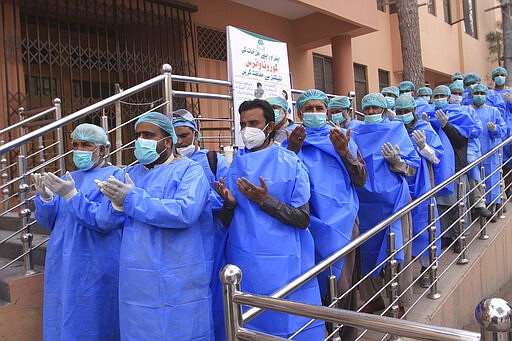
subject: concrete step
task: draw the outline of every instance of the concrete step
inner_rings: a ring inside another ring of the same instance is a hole
[[[12,212],[0,217],[0,229],[2,230],[17,231],[23,227],[23,223],[22,218],[20,218],[16,212]],[[30,226],[30,228],[32,233],[44,234],[49,235],[49,231],[36,223]],[[32,217],[30,220],[32,222],[36,220]]]
[[[22,261],[16,261],[7,267],[0,271],[0,307],[10,303],[11,301],[11,296],[10,287],[9,283],[13,280],[15,280],[26,276],[24,267]],[[0,257],[0,268],[12,261],[12,259]],[[38,267],[34,270],[37,272],[42,272],[42,268]]]
[[[0,245],[0,257],[12,260],[21,255],[23,251],[22,243],[20,239],[20,233],[18,233]],[[43,243],[40,247],[32,251],[32,257],[34,265],[44,266],[46,251],[46,244],[48,243]],[[41,234],[32,232],[33,238],[32,245],[34,246],[48,239],[48,234]],[[9,230],[0,229],[0,242],[6,238],[10,237],[13,233],[13,231]]]

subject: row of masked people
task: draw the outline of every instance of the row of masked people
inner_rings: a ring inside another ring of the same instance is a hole
[[[476,121],[478,104],[458,108],[436,105],[420,118],[414,96],[400,95],[393,104],[396,115],[389,115],[388,100],[380,93],[369,94],[362,99],[364,121],[351,120],[349,99],[342,97],[329,100],[323,92],[312,89],[300,95],[295,106],[302,125],[288,121],[286,101],[280,98],[246,101],[239,107],[241,135],[245,148],[240,149],[229,167],[222,155],[198,147],[200,135],[191,113],[180,109],[172,121],[165,115],[153,112],[142,115],[135,124],[134,156],[140,163],[121,169],[104,162],[108,137],[99,126],[80,124],[72,133],[74,162],[78,170],[59,177],[49,172],[33,175],[37,223],[51,230],[45,266],[43,333],[45,340],[122,339],[223,340],[225,336],[221,285],[218,274],[225,264],[235,264],[243,270],[242,291],[268,296],[407,204],[468,163],[468,141],[485,132],[494,139],[503,138],[503,124],[498,122]],[[414,236],[419,236],[396,255],[403,267],[414,256],[427,256],[428,232],[422,231],[428,224],[427,204],[421,205],[361,246],[359,261],[351,254],[332,266],[341,293],[350,287],[354,269],[360,267],[363,275],[372,274],[359,288],[363,300],[371,299],[383,284],[380,265],[387,256],[387,231],[395,232],[398,250]],[[248,328],[287,338],[308,322],[306,318],[267,311],[250,322]],[[287,299],[312,304],[321,304],[328,292],[328,270],[289,295]],[[296,337],[306,340],[322,340],[325,334],[324,322],[315,321]],[[448,186],[438,198],[438,208],[449,210],[458,188]],[[433,96],[450,101],[450,88],[437,87]],[[400,286],[406,289],[413,279],[409,269],[400,276]],[[405,292],[399,304],[405,307],[410,299]],[[353,309],[352,300],[345,300],[339,306]],[[371,307],[377,309],[382,302],[377,300]],[[448,230],[445,237],[459,232]],[[479,96],[476,88],[471,97]]]

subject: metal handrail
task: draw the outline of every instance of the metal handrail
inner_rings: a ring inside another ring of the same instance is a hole
[[[269,296],[275,298],[282,298],[287,296],[298,288],[304,283],[316,277],[326,269],[341,259],[394,222],[418,206],[427,199],[433,196],[446,186],[451,183],[499,150],[506,145],[512,142],[512,137],[510,137],[476,160],[472,163],[463,168],[447,179],[408,204],[394,214],[382,221],[374,227],[366,232],[360,235],[344,247],[333,253],[315,266],[303,274],[297,277],[286,285]],[[247,323],[262,313],[262,309],[254,307],[246,311],[242,316],[244,324]]]
[[[27,142],[54,130],[83,117],[90,113],[111,105],[118,101],[148,88],[165,80],[167,76],[166,74],[162,74],[132,87],[119,93],[91,105],[75,112],[57,121],[53,122],[46,126],[42,127],[16,139],[0,146],[0,155],[5,153]]]
[[[51,112],[56,110],[56,108],[55,107],[51,107],[33,116],[18,122],[12,125],[1,130],[0,131],[0,135],[4,134],[23,125],[27,123],[35,120]]]
[[[240,304],[296,315],[337,323],[341,323],[345,325],[367,329],[380,332],[423,340],[454,341],[463,341],[480,340],[480,334],[468,331],[444,327],[440,327],[416,322],[369,314],[347,310],[307,304],[291,301],[252,294],[239,292],[235,292],[233,296],[233,302]]]

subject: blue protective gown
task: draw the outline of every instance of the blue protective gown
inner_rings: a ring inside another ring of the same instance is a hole
[[[123,172],[115,165],[86,171],[79,170],[71,173],[78,193],[67,201],[56,194],[50,202],[43,202],[37,194],[35,201],[35,216],[39,224],[51,231],[46,254],[44,283],[43,340],[119,340],[118,281],[119,256],[122,231],[108,221],[98,223],[95,218],[100,205],[106,205],[108,201],[99,190],[94,180],[106,180],[112,175],[121,180]]]
[[[306,137],[298,155],[308,169],[311,186],[311,197],[309,201],[310,209],[311,223],[309,228],[315,243],[315,260],[317,264],[350,242],[353,228],[359,207],[357,193],[342,159],[336,151],[329,137],[329,131],[333,128],[327,125],[319,129],[306,128]],[[319,277],[319,283],[322,296],[328,295],[328,281],[329,271],[325,270]],[[343,263],[343,259],[333,265],[333,274],[339,279]],[[353,140],[349,140],[349,148],[353,156],[357,156],[357,147]],[[345,135],[347,130],[341,129]],[[326,174],[330,180],[326,181]]]
[[[214,340],[210,285],[213,266],[213,243],[214,235],[211,206],[209,202],[210,186],[202,168],[199,164],[187,158],[180,157],[169,164],[157,166],[149,170],[140,164],[129,167],[125,170],[136,185],[126,196],[123,206],[124,212],[114,211],[111,204],[99,214],[101,220],[114,220],[124,226],[120,260],[119,303],[121,336],[123,340]]]
[[[481,129],[481,125],[473,119],[474,111],[472,114],[471,108],[465,105],[449,104],[441,109],[449,116],[449,121],[461,135],[468,139],[468,151],[471,139],[477,137]],[[444,150],[444,154],[439,164],[433,166],[434,172],[435,185],[437,185],[451,176],[455,173],[455,156],[453,148],[448,137],[441,127],[438,121],[435,117],[436,108],[434,110],[427,113],[430,117],[430,123],[439,136],[443,145]],[[454,184],[453,182],[438,193],[438,196],[445,196],[454,192]]]
[[[428,251],[422,252],[429,246],[429,231],[427,230],[421,233],[429,224],[429,206],[430,202],[428,199],[411,211],[412,221],[412,226],[414,239],[412,245],[412,252],[413,256],[428,256]],[[432,188],[432,181],[429,169],[429,161],[418,153],[421,158],[420,166],[412,177],[407,178],[410,193],[412,200],[415,200]],[[418,146],[412,137],[412,133],[417,130],[425,132],[426,138],[426,142],[435,152],[436,156],[440,159],[443,157],[444,149],[441,140],[429,123],[423,120],[418,120],[416,127],[408,133],[414,146],[418,151]],[[436,238],[440,235],[441,230],[439,221],[436,222]],[[437,253],[440,254],[442,240],[438,239],[437,244]],[[434,208],[434,214],[437,219],[437,204]],[[436,204],[434,197],[432,202]]]
[[[485,105],[479,108],[475,108],[475,110],[482,123],[485,128],[481,132],[479,136],[481,147],[481,151],[482,155],[487,153],[502,142],[502,137],[506,135],[507,127],[499,111],[493,107]],[[501,199],[500,194],[501,190],[499,185],[500,177],[499,169],[500,165],[498,153],[495,153],[482,162],[485,169],[486,182],[486,201],[488,204],[493,203],[501,203]],[[494,122],[497,129],[493,132],[489,131],[486,126],[488,122]]]
[[[223,199],[213,190],[214,182],[227,177],[228,167],[227,161],[223,155],[217,153],[217,163],[216,174],[212,173],[207,157],[208,150],[204,149],[199,149],[188,157],[201,165],[210,185],[210,200],[212,208],[215,235],[214,242],[214,263],[213,267],[212,280],[210,285],[212,293],[212,307],[214,323],[215,337],[216,340],[222,340],[226,339],[225,332],[224,312],[223,301],[222,284],[220,280],[219,273],[226,264],[224,254],[227,237],[227,229],[220,221],[219,211],[223,204]]]
[[[269,295],[314,266],[314,241],[308,229],[303,230],[283,223],[262,211],[257,204],[249,200],[237,189],[236,182],[238,178],[245,177],[255,185],[260,186],[259,176],[262,176],[268,188],[268,194],[293,207],[300,207],[307,203],[310,198],[310,184],[306,168],[294,153],[276,145],[272,145],[267,148],[254,152],[245,149],[239,150],[230,167],[227,179],[227,186],[232,192],[238,203],[235,209],[233,218],[228,230],[228,241],[226,247],[226,259],[228,263],[234,264],[241,268],[243,275],[241,285],[242,291],[263,295]],[[310,320],[308,318],[269,311],[268,310],[246,325],[248,328],[282,337],[288,337]],[[321,305],[320,293],[316,277],[286,298],[290,300],[310,304]],[[316,321],[296,338],[296,340],[323,340],[324,332],[324,325],[322,321]]]
[[[413,167],[418,168],[420,164],[420,158],[415,150],[413,145],[402,122],[384,120],[381,124],[363,124],[353,128],[351,136],[355,141],[365,161],[368,172],[368,178],[364,187],[356,188],[360,203],[359,216],[360,223],[359,228],[361,234],[368,231],[384,219],[392,215],[407,204],[410,198],[408,186],[405,176],[392,172],[387,162],[382,155],[381,148],[384,143],[389,142],[394,146],[398,145],[400,149],[400,157]],[[389,226],[361,246],[362,272],[366,275],[387,257],[387,235],[389,231]],[[399,219],[392,224],[392,229],[395,234],[396,250],[402,247],[402,235],[401,220]],[[404,258],[403,250],[396,254],[397,261],[402,262]],[[371,276],[378,276],[380,271],[374,271]]]
[[[502,100],[505,102],[506,108],[505,113],[503,117],[507,127],[506,135],[501,138],[504,140],[512,136],[512,103],[510,103],[504,99]],[[510,159],[512,158],[512,147],[510,143],[503,148],[504,155],[503,156],[503,163],[508,162],[508,167],[511,167],[511,163]],[[502,98],[504,94],[512,92],[512,89],[508,88],[501,90],[492,89],[494,90],[489,90],[489,94],[493,97],[498,97],[498,96]]]

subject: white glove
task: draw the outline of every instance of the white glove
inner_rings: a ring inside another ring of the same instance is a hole
[[[426,135],[424,130],[414,130],[412,134],[413,139],[416,143],[419,149],[420,150],[424,149],[426,144]]]
[[[99,188],[102,193],[111,201],[113,205],[116,210],[121,211],[126,197],[133,187],[135,186],[128,173],[125,174],[126,184],[118,180],[111,175],[108,180],[103,182],[96,180],[95,181]]]
[[[388,118],[390,120],[394,120],[396,116],[396,113],[393,111],[389,109],[385,109],[384,112],[383,116]]]
[[[389,164],[393,166],[394,165],[398,164],[401,160],[400,156],[399,155],[400,149],[398,145],[397,145],[393,148],[392,144],[390,142],[386,142],[381,148],[381,152],[383,156]]]
[[[39,193],[40,197],[43,202],[48,202],[52,200],[53,196],[53,192],[47,188],[43,181],[43,178],[41,174],[36,173],[32,173],[31,176],[36,192]]]
[[[512,104],[512,92],[508,92],[504,94],[501,96],[508,102]]]
[[[430,122],[430,116],[425,112],[423,112],[421,116],[424,121],[429,122]]]
[[[497,128],[495,123],[493,122],[488,122],[487,125],[486,125],[489,132],[493,132],[496,131]]]
[[[54,174],[50,172],[46,172],[42,174],[43,180],[46,187],[48,187],[51,191],[67,200],[68,200],[78,193],[76,189],[74,180],[69,172],[66,172],[66,181],[60,178]]]
[[[440,109],[435,112],[435,115],[440,124],[442,128],[444,128],[448,122],[448,115],[444,113],[444,111]]]

